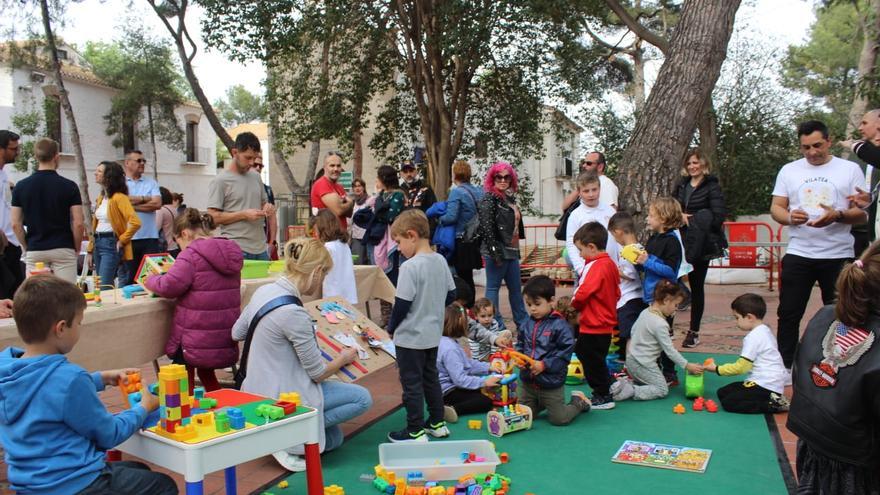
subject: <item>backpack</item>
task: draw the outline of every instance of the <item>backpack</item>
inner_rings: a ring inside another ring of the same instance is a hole
[[[238,368],[234,375],[234,388],[240,390],[243,382],[246,377],[249,352],[254,332],[260,320],[266,315],[272,311],[282,306],[292,304],[302,307],[302,301],[294,295],[283,295],[275,298],[269,301],[260,308],[254,316],[249,325],[245,340],[244,346]]]
[[[564,241],[566,240],[567,230],[567,223],[572,212],[579,206],[581,202],[579,198],[576,198],[575,202],[574,202],[566,209],[561,217],[557,228],[554,234],[554,236],[557,240]]]

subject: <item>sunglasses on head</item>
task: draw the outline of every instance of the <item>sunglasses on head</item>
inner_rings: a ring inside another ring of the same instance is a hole
[[[293,258],[291,259],[297,260],[301,254],[303,249],[304,244],[294,244],[289,247],[288,252],[288,258]]]

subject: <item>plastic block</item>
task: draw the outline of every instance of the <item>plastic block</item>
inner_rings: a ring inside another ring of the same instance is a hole
[[[277,486],[280,488],[285,489],[283,488],[288,488],[289,484],[287,480],[282,480]]]
[[[179,407],[170,407],[166,406],[165,410],[166,416],[165,414],[166,419],[173,420],[181,420],[181,411]]]
[[[705,403],[706,410],[711,413],[715,413],[718,411],[718,407],[716,403],[712,400],[707,400]]]
[[[197,398],[195,399],[200,399],[204,397],[205,395],[205,391],[204,387],[195,387],[193,397]]]
[[[178,394],[170,394],[165,396],[165,403],[166,407],[174,408],[181,406],[180,395]]]
[[[685,410],[684,406],[680,403],[679,403],[674,406],[673,411],[676,414],[685,414]]]
[[[324,495],[345,495],[344,489],[341,487],[337,485],[332,485],[330,486],[324,487]]]
[[[203,413],[199,414],[195,414],[192,418],[198,426],[213,426],[215,422],[214,414],[210,413]]]
[[[369,482],[371,483],[376,477],[375,475],[364,473],[359,476],[359,481],[364,482]]]
[[[244,414],[240,409],[236,408],[227,408],[226,410],[229,420],[231,428],[236,429],[243,429],[246,423]]]
[[[468,428],[471,429],[476,430],[480,430],[482,427],[482,421],[480,420],[468,420]]]
[[[373,486],[378,490],[381,492],[385,492],[385,491],[389,485],[390,486],[388,482],[386,480],[377,477],[373,482]]]
[[[128,394],[128,403],[130,407],[133,407],[137,404],[142,400],[142,396],[141,392],[133,392]]]
[[[506,463],[509,462],[509,454],[505,452],[503,452],[499,454],[499,458],[502,463]]]
[[[285,415],[293,414],[296,410],[297,407],[295,403],[284,401],[279,400],[272,405],[278,407],[283,410]]]
[[[284,392],[279,395],[279,401],[290,402],[299,405],[301,401],[299,393],[295,392]]]
[[[199,399],[199,408],[202,409],[209,409],[217,407],[217,400],[212,398],[201,398],[203,399]]]
[[[147,387],[149,392],[154,395],[159,395],[159,384],[160,383],[156,382],[152,383]]]

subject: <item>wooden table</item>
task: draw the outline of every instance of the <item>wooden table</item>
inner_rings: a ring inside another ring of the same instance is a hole
[[[73,362],[90,371],[94,371],[136,366],[153,361],[164,354],[164,348],[169,334],[174,305],[174,300],[141,296],[126,300],[117,292],[117,298],[105,290],[102,294],[103,305],[99,308],[90,303],[85,312],[80,332],[80,340],[68,357]],[[357,265],[354,268],[359,300],[379,299],[390,302],[394,300],[394,288],[381,269],[375,266]],[[0,322],[0,348],[24,345],[18,335],[14,320],[3,318]],[[271,282],[274,278],[243,280],[242,306],[246,305],[257,288]],[[312,301],[315,297],[304,297],[304,302]],[[364,308],[363,301],[358,307]]]

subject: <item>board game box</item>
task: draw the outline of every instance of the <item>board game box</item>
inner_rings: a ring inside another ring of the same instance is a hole
[[[704,473],[712,454],[711,450],[638,441],[626,440],[612,458],[612,462],[630,464],[691,472]]]

